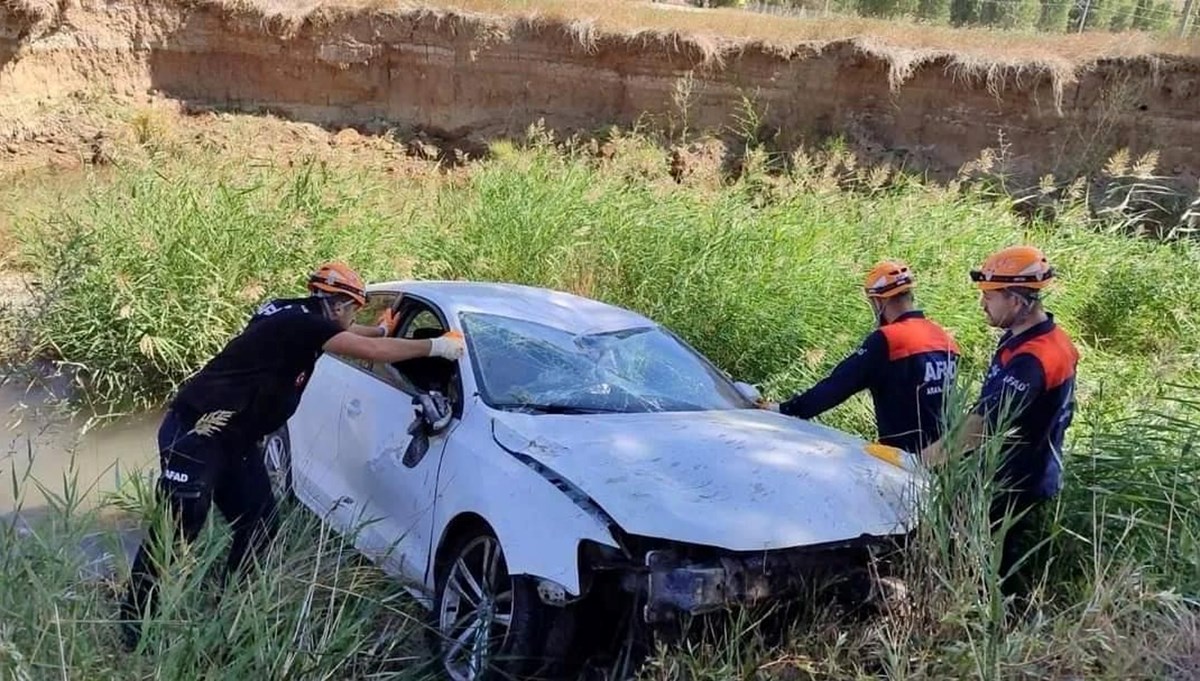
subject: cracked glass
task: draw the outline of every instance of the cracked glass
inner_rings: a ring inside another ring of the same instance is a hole
[[[594,333],[575,333],[530,321],[482,313],[464,313],[462,318],[481,395],[491,407],[524,411],[560,413],[627,413],[740,409],[753,407],[737,390],[733,383],[701,356],[661,327],[649,326]]]

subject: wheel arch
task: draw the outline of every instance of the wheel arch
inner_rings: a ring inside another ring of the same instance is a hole
[[[586,544],[614,545],[610,537],[600,537],[595,534],[571,532],[565,527],[546,527],[541,531],[546,533],[561,532],[552,541],[543,543],[536,540],[541,533],[532,534],[527,523],[517,521],[493,523],[476,511],[464,511],[455,515],[440,532],[430,563],[429,583],[436,584],[449,559],[449,551],[465,536],[475,532],[487,531],[495,536],[500,545],[510,575],[550,581],[560,586],[573,597],[584,597],[589,580],[584,575],[584,548]]]
[[[457,540],[471,532],[484,530],[494,535],[500,543],[502,551],[504,547],[504,541],[487,520],[477,513],[468,511],[458,514],[448,522],[438,538],[431,562],[432,577],[436,580],[448,559],[448,553]],[[507,552],[505,556],[507,562]]]
[[[487,527],[498,538],[510,574],[528,576],[551,581],[563,588],[570,597],[582,595],[583,575],[582,547],[586,542],[621,549],[612,520],[593,502],[560,476],[524,455],[508,451],[493,440],[489,421],[471,423],[469,417],[453,435],[463,442],[492,442],[496,447],[475,448],[457,447],[452,440],[443,456],[439,479],[426,580],[426,586],[435,586],[448,544],[456,538],[456,533],[475,527]]]

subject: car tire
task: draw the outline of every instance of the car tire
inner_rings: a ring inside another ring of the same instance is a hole
[[[555,677],[561,660],[544,659],[547,642],[557,620],[555,612],[541,601],[533,584],[528,578],[509,575],[503,552],[495,535],[485,528],[477,528],[452,539],[438,568],[430,641],[438,671],[453,681],[490,681],[494,679]],[[489,563],[493,566],[486,577],[484,568]],[[481,627],[488,627],[485,636],[479,636]]]
[[[276,431],[264,437],[259,446],[264,466],[271,484],[271,489],[274,496],[278,501],[289,500],[294,497],[292,472],[292,463],[288,430],[286,425]]]

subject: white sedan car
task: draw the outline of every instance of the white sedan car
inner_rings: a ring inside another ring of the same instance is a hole
[[[456,282],[395,282],[372,285],[363,317],[373,319],[384,306],[399,313],[398,337],[427,338],[455,329],[465,336],[468,351],[459,362],[429,357],[386,366],[326,354],[319,360],[298,411],[283,430],[264,440],[264,457],[281,493],[292,493],[428,606],[439,634],[438,661],[452,679],[481,679],[497,668],[518,676],[578,658],[580,648],[612,635],[619,621],[649,628],[685,617],[789,596],[823,571],[843,575],[865,570],[871,558],[911,532],[922,477],[906,453],[889,452],[840,431],[755,407],[756,389],[733,381],[663,326],[630,311],[574,295],[525,286]]]

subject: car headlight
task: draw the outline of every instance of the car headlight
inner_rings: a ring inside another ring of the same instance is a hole
[[[864,450],[869,454],[877,458],[900,468],[907,470],[912,470],[916,467],[917,459],[913,454],[899,448],[886,445],[880,443],[872,442],[864,446]]]

